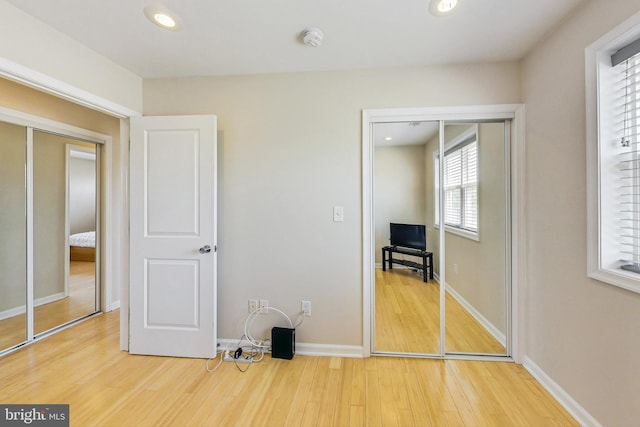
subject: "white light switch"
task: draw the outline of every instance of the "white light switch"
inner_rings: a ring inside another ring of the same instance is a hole
[[[341,206],[334,206],[333,211],[333,221],[336,222],[343,222],[344,220],[344,208]]]

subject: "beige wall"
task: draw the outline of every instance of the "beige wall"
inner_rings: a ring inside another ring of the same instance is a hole
[[[217,114],[221,137],[219,151],[219,336],[230,339],[242,336],[248,298],[265,298],[274,306],[292,314],[299,311],[302,298],[312,302],[313,313],[296,332],[298,342],[362,346],[362,181],[361,113],[366,108],[417,107],[513,103],[520,101],[520,69],[517,63],[490,64],[373,71],[300,73],[245,76],[146,80],[144,84],[144,115],[180,114]],[[336,205],[344,206],[345,222],[332,222],[332,208]]]
[[[61,99],[8,80],[0,78],[0,106],[67,124],[89,130],[112,136],[117,143],[119,140],[119,119]]]
[[[33,139],[33,239],[34,285],[34,299],[38,299],[64,293],[65,271],[65,244],[66,200],[65,147],[59,136],[35,131]]]
[[[526,136],[527,140],[527,229],[528,233],[527,286],[522,295],[527,321],[523,336],[527,355],[594,417],[605,426],[636,426],[640,417],[640,333],[640,295],[587,278],[586,249],[585,48],[632,14],[640,11],[640,0],[591,0],[534,51],[523,61],[523,91],[527,112]]]
[[[374,147],[374,177],[375,187],[374,204],[375,232],[375,263],[382,264],[381,248],[390,244],[390,223],[425,224],[425,180],[424,145],[411,146]]]

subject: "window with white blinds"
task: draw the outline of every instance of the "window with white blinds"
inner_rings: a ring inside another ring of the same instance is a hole
[[[615,125],[617,133],[621,135],[617,143],[617,170],[619,183],[615,189],[620,200],[618,234],[620,251],[621,269],[640,274],[640,135],[640,54],[636,54],[614,66],[614,72],[618,77],[617,82],[614,86],[614,105]],[[612,56],[612,62],[617,62]]]
[[[477,141],[474,137],[454,146],[445,153],[443,164],[444,222],[446,226],[477,234],[478,230],[478,172]],[[439,204],[436,202],[436,224],[439,224]],[[438,182],[439,174],[438,165],[436,165],[436,183]],[[434,162],[438,163],[437,155]]]
[[[585,71],[587,111],[587,262],[589,277],[636,292],[640,293],[640,16],[637,16],[635,30],[628,26],[615,28],[587,47],[586,52]]]

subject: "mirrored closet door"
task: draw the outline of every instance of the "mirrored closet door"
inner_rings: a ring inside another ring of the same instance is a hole
[[[27,340],[27,318],[26,314],[27,294],[27,251],[26,240],[27,236],[26,193],[26,173],[27,131],[26,127],[8,123],[0,122],[0,296],[0,351],[21,344]]]
[[[96,218],[96,144],[74,140],[67,137],[34,130],[33,135],[33,254],[34,276],[34,333],[38,334],[97,311],[95,244]]]
[[[445,285],[446,353],[489,355],[507,355],[506,345],[509,287],[510,211],[508,178],[509,174],[508,123],[503,122],[461,122],[446,122],[444,126],[443,193],[445,238],[444,251]]]
[[[424,281],[424,270],[412,269],[411,262],[421,263],[422,259],[418,255],[422,250],[432,253],[431,262],[437,265],[439,240],[437,231],[434,227],[434,150],[438,149],[439,121],[376,123],[373,127],[374,153],[374,174],[375,190],[374,194],[375,274],[375,348],[378,352],[436,354],[440,353],[440,290],[438,282],[431,278],[431,271],[427,272],[427,281]],[[425,238],[411,241],[410,236]]]
[[[411,120],[383,121],[371,124],[373,224],[375,263],[373,279],[372,353],[398,355],[497,357],[509,356],[511,279],[510,256],[511,229],[510,218],[510,119]]]
[[[0,227],[2,245],[0,253],[1,274],[0,279],[0,352],[22,344],[67,324],[95,313],[99,310],[99,232],[99,152],[97,144],[58,134],[8,123],[0,123],[0,158],[2,179],[0,183]]]

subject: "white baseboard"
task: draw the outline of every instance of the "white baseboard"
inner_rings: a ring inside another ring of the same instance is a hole
[[[120,300],[113,302],[107,306],[107,310],[106,311],[108,312],[116,310],[120,308]]]
[[[363,358],[364,350],[362,346],[351,346],[341,345],[323,344],[301,343],[296,343],[296,353],[301,355],[312,356],[325,356],[334,357],[357,358]]]
[[[231,349],[237,348],[235,347],[239,345],[239,340],[237,339],[231,339],[219,338],[217,339],[218,351],[222,350]],[[242,344],[247,344],[246,340],[242,340]]]
[[[296,342],[295,347],[296,354],[307,356],[325,356],[334,357],[357,358],[363,358],[364,350],[362,346],[352,346],[328,344],[324,344],[304,343]],[[219,350],[223,350],[227,348],[231,349],[237,347],[240,340],[236,339],[226,339],[222,338],[218,340]],[[242,344],[246,344],[245,340]]]
[[[56,301],[65,298],[66,296],[64,292],[60,292],[55,294],[54,294],[34,300],[34,307],[36,307]],[[20,315],[26,313],[26,305],[20,306],[5,310],[0,313],[0,320],[2,320]]]
[[[474,319],[484,327],[502,346],[506,348],[506,336],[477,310],[447,283],[446,284],[446,291],[466,310],[471,314]]]
[[[584,427],[602,427],[602,425],[592,416],[576,401],[550,377],[534,362],[527,356],[523,356],[523,366],[576,420]]]

